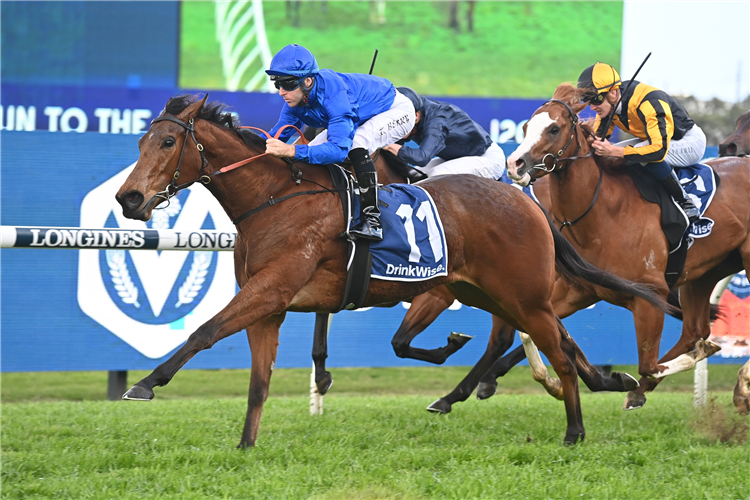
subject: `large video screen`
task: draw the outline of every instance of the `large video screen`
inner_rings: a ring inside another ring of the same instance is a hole
[[[425,2],[381,2],[306,1],[302,2],[253,2],[242,5],[231,2],[182,2],[181,10],[179,85],[184,88],[269,91],[267,78],[255,78],[268,64],[273,54],[289,43],[298,43],[313,51],[320,66],[342,72],[368,73],[376,48],[379,54],[373,72],[392,81],[398,86],[409,86],[426,95],[527,98],[548,98],[560,82],[575,80],[583,69],[597,61],[620,63],[623,19],[623,2]]]

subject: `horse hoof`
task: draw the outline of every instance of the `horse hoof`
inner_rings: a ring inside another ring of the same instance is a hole
[[[437,400],[427,407],[427,411],[435,413],[446,414],[451,412],[451,404],[441,398]]]
[[[640,408],[644,406],[646,402],[646,396],[635,392],[629,392],[624,403],[623,408],[626,411]]]
[[[456,344],[456,350],[460,349],[469,341],[475,337],[471,336],[461,333],[456,332],[452,332],[448,337],[448,343]]]
[[[487,399],[491,397],[496,393],[497,387],[497,383],[491,384],[493,383],[489,383],[479,382],[477,389],[477,399],[482,400]]]
[[[148,401],[152,400],[154,396],[154,392],[150,389],[139,385],[135,385],[124,394],[123,393],[122,400]]]
[[[570,435],[566,435],[564,439],[564,445],[569,446],[573,446],[579,442],[583,442],[585,437],[585,432],[578,433],[574,433]]]
[[[622,387],[623,387],[622,392],[627,391],[633,391],[640,386],[639,382],[632,376],[630,374],[621,372],[612,372],[611,376],[620,380]]]
[[[326,394],[330,389],[333,383],[332,377],[330,372],[326,371],[323,378],[315,381],[318,392],[321,396]]]
[[[733,402],[737,411],[739,415],[745,416],[750,414],[750,397],[745,398],[735,398]]]

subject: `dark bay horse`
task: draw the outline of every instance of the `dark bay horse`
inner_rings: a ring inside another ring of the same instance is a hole
[[[154,387],[166,385],[191,357],[245,328],[251,349],[252,363],[246,420],[239,446],[244,448],[255,444],[277,351],[279,330],[287,311],[330,312],[340,307],[346,279],[346,242],[338,237],[344,226],[344,213],[327,168],[293,164],[265,154],[265,140],[252,133],[237,130],[229,113],[221,113],[222,106],[206,106],[206,101],[186,96],[171,99],[139,141],[140,156],[131,174],[116,195],[126,218],[148,221],[154,208],[194,182],[202,182],[216,198],[232,220],[244,219],[236,224],[235,271],[240,290],[225,308],[196,330],[172,356],[125,393],[123,399],[152,400]],[[551,300],[557,270],[578,283],[595,283],[618,290],[630,290],[633,294],[658,304],[662,303],[650,288],[628,282],[595,268],[582,259],[529,198],[511,186],[469,175],[435,178],[421,183],[439,208],[447,243],[448,275],[414,283],[371,280],[364,306],[393,305],[444,284],[459,301],[488,311],[514,327],[526,332],[549,360],[562,381],[567,422],[565,443],[574,443],[585,436],[580,407],[574,348],[564,327],[553,312]],[[498,256],[514,256],[527,265],[497,266]]]
[[[508,159],[509,176],[520,182],[549,174],[551,203],[556,217],[562,221],[578,221],[565,227],[566,236],[587,260],[619,276],[642,283],[650,284],[666,297],[668,289],[664,275],[668,254],[667,241],[661,229],[659,210],[640,196],[630,176],[622,166],[608,166],[606,160],[596,160],[590,154],[586,135],[577,122],[577,115],[586,105],[581,104],[575,88],[563,83],[557,89],[552,100],[540,107],[529,120],[527,138]],[[716,222],[709,237],[696,239],[689,251],[683,271],[677,283],[683,314],[682,338],[659,360],[659,345],[664,318],[663,313],[640,299],[629,300],[625,305],[634,314],[639,358],[640,388],[628,394],[625,408],[641,407],[646,401],[645,393],[654,389],[663,376],[692,367],[696,361],[711,354],[714,349],[702,341],[709,336],[709,298],[717,282],[727,276],[748,268],[750,259],[750,158],[723,158],[708,162],[721,178],[721,184],[705,216]],[[557,316],[565,317],[567,312],[556,308]],[[556,287],[554,296],[568,292]]]
[[[736,121],[736,128],[734,133],[719,145],[719,157],[732,156],[750,156],[750,110],[739,117]]]

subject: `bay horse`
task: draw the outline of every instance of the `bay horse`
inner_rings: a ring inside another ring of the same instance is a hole
[[[736,127],[734,133],[719,145],[719,157],[732,156],[737,156],[741,157],[750,156],[750,110],[739,117],[736,121]]]
[[[580,102],[577,90],[570,84],[560,84],[552,99],[537,109],[527,124],[527,136],[508,160],[508,175],[520,184],[545,175],[550,178],[550,193],[553,210],[558,221],[574,221],[563,224],[567,237],[585,259],[623,278],[649,284],[666,297],[668,289],[664,274],[668,255],[667,241],[661,229],[659,210],[641,197],[625,168],[591,156],[585,129],[578,125],[577,115],[586,105]],[[711,235],[696,239],[688,252],[684,268],[676,284],[683,312],[683,327],[680,339],[660,360],[658,356],[664,313],[641,299],[626,301],[625,305],[634,315],[639,359],[640,387],[627,395],[625,409],[642,407],[646,400],[645,393],[653,390],[664,376],[692,367],[696,361],[714,353],[716,348],[703,342],[710,335],[709,298],[717,282],[727,276],[748,268],[750,262],[750,158],[721,158],[708,162],[722,181],[705,216],[715,221]],[[555,309],[557,316],[566,317],[566,311]],[[555,295],[569,293],[556,287]]]
[[[287,312],[329,312],[339,309],[346,282],[346,242],[339,237],[345,222],[340,198],[327,168],[293,163],[265,154],[265,140],[254,134],[236,129],[231,114],[221,112],[223,105],[206,105],[207,95],[200,100],[190,96],[172,98],[139,141],[140,154],[135,167],[115,196],[127,218],[149,221],[154,208],[194,182],[202,182],[236,224],[235,271],[240,290],[227,306],[195,331],[173,355],[125,393],[123,399],[152,400],[154,387],[166,385],[183,365],[201,351],[244,328],[247,333],[252,359],[247,413],[239,448],[254,446],[277,352],[279,331]],[[575,281],[630,291],[635,295],[667,307],[650,288],[623,280],[586,263],[527,196],[511,186],[470,175],[457,175],[424,181],[421,185],[439,207],[447,245],[447,275],[410,283],[371,279],[364,306],[393,305],[444,284],[462,302],[487,311],[528,334],[549,360],[562,381],[567,422],[564,443],[572,444],[585,438],[575,364],[575,352],[565,328],[554,314],[551,302],[556,270]],[[498,266],[498,256],[513,256],[532,265]]]
[[[482,400],[494,395],[497,385],[496,380],[529,355],[532,377],[542,385],[547,392],[558,399],[562,399],[562,386],[559,379],[550,377],[535,347],[526,334],[521,333],[523,343],[506,356],[498,359],[513,345],[516,330],[492,314],[492,326],[487,350],[479,362],[452,392],[428,406],[428,411],[439,413],[450,413],[452,403],[465,401],[478,385],[477,397]],[[454,332],[449,335],[445,346],[432,349],[414,348],[410,343],[454,303],[455,298],[447,287],[439,286],[414,298],[391,342],[394,352],[398,357],[418,360],[434,364],[442,364],[453,354],[463,347],[472,337]],[[578,374],[591,391],[627,391],[637,387],[637,382],[630,374],[614,372],[606,376],[588,362],[584,354],[576,347],[576,362]],[[331,317],[328,313],[316,313],[312,356],[314,364],[314,380],[319,394],[325,395],[333,384],[332,374],[326,370],[328,328]],[[372,156],[380,179],[385,179],[384,183],[407,183],[406,164],[387,151],[381,151]],[[535,185],[534,194],[544,209],[550,206],[547,178],[542,178]],[[669,313],[680,317],[679,305],[675,299],[669,303],[676,307]]]

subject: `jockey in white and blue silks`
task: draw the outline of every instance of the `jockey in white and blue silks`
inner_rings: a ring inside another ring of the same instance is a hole
[[[338,73],[329,69],[319,69],[315,56],[302,46],[293,44],[285,47],[273,57],[268,73],[285,102],[279,120],[270,132],[272,136],[284,125],[323,127],[327,129],[307,145],[286,144],[295,131],[291,127],[281,132],[280,140],[268,139],[266,152],[275,156],[292,158],[314,164],[325,164],[341,162],[348,156],[352,163],[359,187],[363,221],[349,232],[357,237],[372,240],[381,240],[382,236],[377,191],[377,173],[369,154],[406,136],[415,126],[415,112],[412,102],[397,91],[391,82],[383,78],[364,74]]]
[[[421,169],[429,177],[450,174],[471,174],[496,180],[500,179],[506,169],[506,161],[503,149],[493,141],[488,133],[463,110],[452,104],[423,97],[409,87],[398,87],[399,91],[410,99],[414,105],[416,113],[416,126],[410,134],[400,141],[385,148],[402,160]],[[405,141],[414,141],[419,147],[402,146]]]

